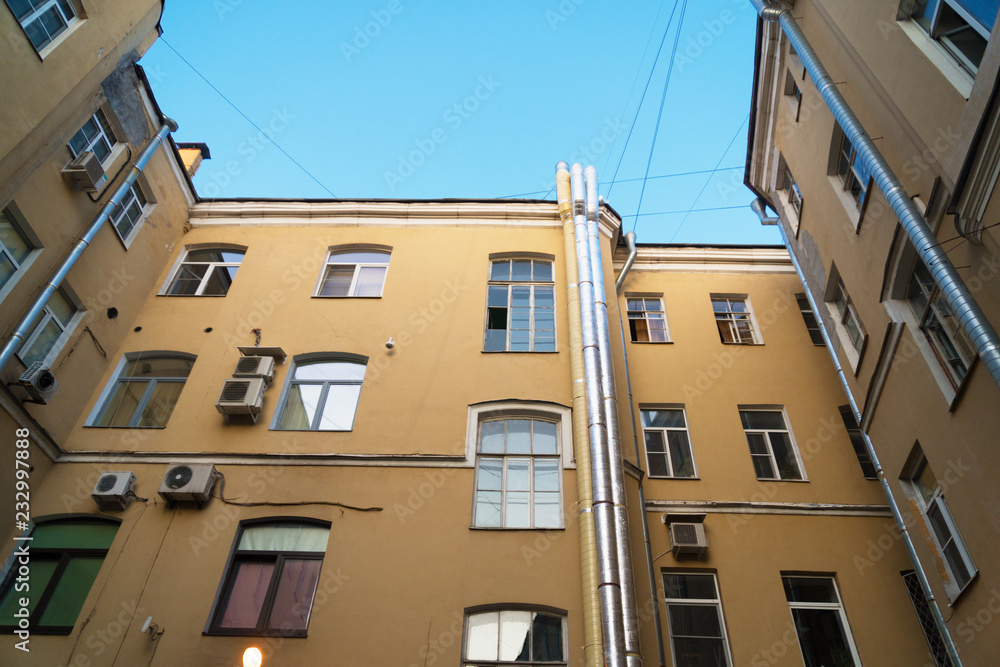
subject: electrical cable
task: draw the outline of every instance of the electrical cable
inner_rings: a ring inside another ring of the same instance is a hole
[[[223,502],[227,504],[246,507],[269,506],[291,506],[314,505],[324,505],[340,507],[346,509],[362,512],[379,512],[383,511],[383,507],[359,507],[333,501],[303,501],[281,502],[268,501],[250,502],[240,502],[227,499],[224,494],[225,476],[219,471],[220,482],[219,493],[217,497]]]
[[[748,121],[750,115],[748,111],[747,116],[743,120],[716,164],[717,169],[723,160],[728,153],[742,129],[744,124]],[[694,207],[711,181],[712,177],[711,174],[707,179],[693,202],[688,212],[695,211]],[[672,242],[686,221],[687,214],[680,224],[668,242]]]
[[[636,228],[649,172],[660,125],[662,120],[664,107],[675,60],[687,4],[687,0],[683,0],[668,67],[653,135],[652,139],[643,182],[636,210],[635,219],[633,223],[633,233]]]
[[[158,39],[165,45],[179,58],[199,77],[210,87],[238,113],[258,131],[283,154],[333,198],[337,198],[337,196],[285,150],[267,133],[244,113],[227,97],[202,74],[161,36]]]
[[[607,198],[610,198],[611,192],[629,142],[633,131],[646,94],[668,34],[671,23],[678,4],[677,0],[675,0],[668,22],[664,29],[664,33],[655,58],[651,67],[650,72],[628,133],[627,137],[610,183],[612,187],[608,189]]]
[[[648,177],[648,180],[652,180],[684,176],[705,174],[731,170],[741,170],[745,169],[745,165],[739,165],[730,167],[714,169],[709,169],[660,175]],[[508,199],[512,198],[523,197],[527,195],[540,194],[544,192],[547,194],[552,192],[552,189],[545,191],[537,191],[521,193],[496,197],[496,199]],[[621,179],[605,182],[601,184],[603,185],[618,183],[637,182],[643,180],[643,177],[635,177],[637,178]]]

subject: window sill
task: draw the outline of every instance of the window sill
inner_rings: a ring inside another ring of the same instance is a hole
[[[565,525],[556,527],[538,527],[534,528],[522,527],[486,526],[476,526],[470,526],[470,530],[481,531],[533,531],[562,531],[566,529]]]
[[[67,29],[49,44],[43,47],[41,51],[36,51],[39,59],[43,61],[47,58],[65,41],[82,26],[85,20],[77,17],[68,24]],[[33,44],[32,49],[34,50]]]
[[[939,70],[942,75],[963,98],[968,100],[971,94],[974,82],[973,77],[961,67],[942,45],[932,38],[912,20],[906,19],[897,22],[903,32],[935,67]]]
[[[745,343],[741,342],[729,342],[721,341],[721,344],[728,346],[742,346],[746,347],[755,346],[765,346],[761,341],[761,343],[755,342],[749,342]]]
[[[139,232],[148,220],[157,204],[150,202],[144,207],[140,218],[134,227],[130,231],[127,237],[123,237],[119,231],[114,221],[109,216],[106,221],[111,227],[115,235],[122,244],[125,249],[128,250],[138,235]]]
[[[759,478],[758,476],[757,481],[764,482],[775,482],[798,483],[808,483],[811,481],[808,479],[801,479],[797,480],[793,479],[769,478]]]
[[[680,481],[692,480],[700,482],[701,478],[696,476],[694,477],[686,477],[664,476],[656,476],[648,474],[646,476],[647,479],[663,480]]]
[[[671,345],[675,342],[671,340],[663,341],[638,341],[632,340],[630,341],[632,344],[645,345]]]
[[[977,569],[971,576],[968,582],[952,596],[950,592],[947,591],[949,600],[948,605],[949,608],[954,607],[965,593],[972,587],[972,584],[978,580],[979,569]]]
[[[483,350],[481,354],[551,354],[557,354],[560,352],[558,350],[546,351],[508,351],[504,350],[494,351]]]
[[[222,637],[227,636],[260,637],[293,638],[308,638],[307,631],[284,632],[279,630],[268,632],[258,632],[254,630],[244,630],[234,629],[220,630],[215,629],[207,631],[203,631],[201,636],[218,636]]]
[[[227,295],[213,295],[215,294],[208,295],[186,294],[178,294],[160,293],[155,296],[178,298],[182,298],[186,297],[193,298],[225,298]]]
[[[843,183],[838,175],[828,175],[828,179],[836,195],[841,202],[850,221],[853,229],[856,234],[860,232],[860,226],[862,219],[861,211],[858,207],[858,202],[849,194],[845,191]],[[867,196],[871,196],[871,192],[869,189]]]
[[[315,294],[311,296],[311,298],[324,299],[381,299],[383,295],[371,296],[362,296],[340,295],[319,295]]]
[[[293,429],[269,428],[268,431],[283,432],[317,433],[346,433],[353,432],[353,428],[349,429],[341,429],[337,430],[333,429]]]
[[[147,426],[143,427],[139,426],[103,426],[92,424],[85,424],[83,428],[106,429],[133,430],[164,430],[167,426]]]

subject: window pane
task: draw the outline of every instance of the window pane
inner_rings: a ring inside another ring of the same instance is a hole
[[[756,476],[760,479],[775,479],[776,477],[771,459],[766,456],[759,456],[755,455],[752,458]]]
[[[351,283],[353,279],[354,271],[355,267],[329,266],[322,285],[319,294],[323,296],[349,296]]]
[[[213,267],[211,276],[201,294],[208,296],[222,296],[226,295],[230,287],[239,267],[235,266],[231,267]]]
[[[67,520],[46,521],[35,526],[31,534],[32,539],[31,547],[35,549],[105,549],[109,548],[117,532],[118,524],[104,521],[92,520],[69,519]]]
[[[527,491],[531,489],[530,463],[531,459],[525,458],[506,458],[507,476],[507,489],[510,491]]]
[[[480,451],[486,453],[504,453],[505,425],[505,421],[487,421],[480,424]]]
[[[498,656],[499,634],[499,612],[489,612],[470,615],[468,621],[468,631],[466,645],[466,658],[473,660],[496,660]]]
[[[782,479],[801,479],[801,474],[792,446],[791,441],[787,433],[775,433],[773,432],[768,434],[778,469],[779,474]]]
[[[534,617],[532,623],[532,660],[541,661],[563,661],[562,636],[562,621],[560,617],[537,613]]]
[[[128,425],[138,405],[140,399],[149,384],[144,381],[119,381],[94,425],[101,426],[123,427]]]
[[[641,410],[643,426],[652,427],[661,427],[684,428],[686,427],[683,410],[675,409],[657,409],[653,410]]]
[[[29,0],[7,0],[7,3],[14,14],[19,20],[23,18],[33,11],[32,5],[30,4]]]
[[[7,209],[3,209],[0,213],[0,243],[14,260],[21,264],[31,251],[31,247],[14,226]]]
[[[713,575],[666,573],[664,579],[665,597],[679,599],[717,599],[717,592]]]
[[[179,378],[186,378],[189,374],[194,362],[192,359],[177,357],[139,357],[127,361],[122,377],[135,378],[162,377]]]
[[[644,432],[645,443],[647,452],[658,453],[663,453],[666,451],[663,432],[659,430],[649,430]]]
[[[796,627],[804,661],[806,667],[823,667],[831,665],[850,667],[855,665],[840,619],[840,614],[837,610],[825,609],[791,609]]]
[[[503,464],[502,459],[483,457],[480,459],[479,474],[477,484],[478,489],[483,490],[500,491],[502,488],[502,478]]]
[[[15,274],[17,272],[17,268],[5,253],[0,252],[0,287],[3,287]]]
[[[674,652],[677,657],[678,664],[687,667],[728,667],[729,663],[726,657],[725,644],[723,639],[680,637],[673,637],[673,644]]]
[[[666,477],[670,476],[671,472],[669,468],[667,456],[663,453],[647,452],[649,470],[648,472],[650,476],[659,477]]]
[[[782,413],[779,411],[741,411],[741,418],[745,429],[764,429],[785,430],[785,425]]]
[[[182,264],[173,283],[167,293],[174,295],[195,295],[205,274],[209,267],[204,264]]]
[[[527,611],[502,611],[500,615],[500,652],[499,659],[506,661],[529,661],[531,654],[529,640],[529,635],[532,613]]]
[[[534,280],[538,282],[547,282],[552,281],[552,265],[548,262],[535,260],[533,263]]]
[[[533,452],[536,454],[557,454],[557,425],[552,422],[532,420],[533,436]]]
[[[286,523],[271,525],[253,525],[244,527],[238,546],[239,550],[264,551],[294,551],[325,552],[329,535],[329,528],[315,525]]]
[[[631,339],[636,342],[650,342],[650,336],[647,323],[645,319],[630,319]]]
[[[349,362],[321,362],[303,362],[296,365],[294,376],[294,380],[312,380],[363,381],[365,373],[366,365]]]
[[[558,493],[544,492],[546,493],[536,493],[535,500],[535,528],[555,528],[560,526],[561,512],[559,497]]]
[[[70,559],[57,584],[40,619],[40,624],[48,626],[73,626],[103,562],[103,556],[77,556]],[[34,590],[39,591],[44,589],[35,588],[34,571],[32,571],[32,586]]]
[[[302,560],[294,559],[286,559],[282,568],[267,627],[272,629],[284,631],[293,630],[303,630],[307,628],[314,596],[318,581],[322,561],[317,559]]]
[[[490,286],[488,289],[488,306],[493,307],[506,309],[508,305],[508,286]],[[493,328],[504,328],[506,325],[506,316],[504,319],[503,326],[499,327],[490,327]]]
[[[783,577],[783,585],[785,590],[786,598],[789,602],[805,602],[838,603],[839,601],[832,579],[825,577]]]
[[[236,573],[219,626],[223,628],[256,628],[265,597],[267,593],[275,564],[271,563],[240,562],[234,565]]]
[[[328,391],[322,417],[317,428],[321,430],[327,430],[348,431],[352,429],[361,389],[361,385],[330,385]]]
[[[63,331],[51,317],[47,317],[41,321],[43,325],[41,330],[29,347],[19,352],[18,355],[27,366],[29,366],[36,361],[42,360],[52,350]]]
[[[137,424],[138,427],[161,427],[165,426],[174,408],[184,386],[184,382],[168,382],[160,381],[155,384],[148,402]]]
[[[490,279],[496,281],[508,281],[510,278],[510,264],[509,260],[493,262]]]
[[[674,472],[675,477],[694,477],[694,464],[686,431],[667,431],[670,453],[670,457],[673,464]]]
[[[721,628],[715,605],[688,605],[672,603],[669,606],[671,634],[675,636],[712,637],[721,637]]]
[[[384,267],[360,267],[359,271],[358,280],[355,288],[354,295],[359,297],[376,296],[380,296],[381,294],[387,269]]]
[[[531,260],[511,260],[511,276],[510,280],[514,282],[524,282],[531,281]]]
[[[50,559],[44,559],[35,553],[31,558],[29,568],[30,586],[37,594],[29,595],[29,614],[33,612],[52,576],[58,564],[58,560]],[[12,583],[7,590],[4,598],[0,603],[0,625],[8,625],[17,626],[17,619],[13,615],[21,609],[19,598],[24,596],[23,592],[16,591]]]
[[[197,249],[188,251],[185,260],[187,262],[213,262],[240,263],[244,257],[244,253],[240,251],[208,248],[209,249]]]
[[[534,461],[534,488],[536,492],[541,491],[549,491],[558,492],[559,488],[559,480],[558,459],[553,458],[549,459],[539,459],[537,457]]]
[[[486,335],[484,349],[486,351],[506,351],[507,333],[505,329],[503,330],[487,330]],[[506,319],[506,315],[504,312],[504,319]]]
[[[518,491],[506,493],[506,504],[505,527],[515,527],[526,528],[530,527],[530,512],[529,493],[526,491]]]
[[[531,424],[530,420],[517,419],[507,420],[507,452],[514,454],[531,454]]]
[[[390,253],[377,251],[348,251],[331,253],[329,263],[364,263],[368,264],[373,263],[389,263]]]
[[[501,525],[501,492],[497,491],[478,491],[476,495],[476,517],[475,526],[498,527]]]
[[[305,430],[310,429],[321,389],[320,385],[297,385],[293,384],[289,389],[279,423],[279,429],[292,430]]]

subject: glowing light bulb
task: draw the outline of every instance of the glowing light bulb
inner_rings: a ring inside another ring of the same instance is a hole
[[[243,655],[243,667],[261,667],[262,663],[262,653],[257,647],[251,647],[246,649]]]

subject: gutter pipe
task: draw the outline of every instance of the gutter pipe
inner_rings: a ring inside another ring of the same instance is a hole
[[[569,347],[572,383],[573,446],[577,465],[577,517],[579,521],[584,640],[584,667],[600,667],[603,663],[603,648],[599,601],[597,591],[597,563],[592,493],[590,453],[587,432],[586,388],[581,332],[581,326],[570,173],[562,161],[557,168],[557,193],[559,214],[562,223],[566,272],[568,318],[569,322]]]
[[[0,370],[8,363],[23,342],[42,313],[44,307],[104,224],[158,148],[165,140],[169,133],[177,130],[178,124],[170,118],[164,117],[164,123],[149,141],[131,169],[128,175],[84,232],[72,250],[57,268],[20,321],[0,353]]]
[[[859,425],[867,452],[877,472],[878,478],[896,524],[900,531],[902,539],[932,613],[935,624],[944,642],[953,667],[962,667],[963,664],[916,551],[910,534],[883,470],[873,444],[867,433]],[[777,225],[799,279],[805,287],[805,294],[814,313],[826,346],[834,365],[841,384],[847,397],[853,414],[858,424],[862,424],[862,415],[846,377],[823,319],[818,316],[820,310],[800,264],[793,250],[783,226],[777,217],[767,217],[764,208],[765,202],[759,198],[751,202],[751,208],[761,220],[762,225]]]
[[[778,22],[836,120],[881,191],[908,235],[919,256],[930,272],[942,295],[959,319],[962,326],[996,384],[1000,387],[1000,338],[964,283],[948,256],[939,246],[936,239],[919,210],[839,91],[787,8],[771,6],[767,0],[750,0],[763,21]]]

